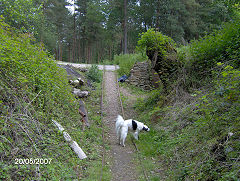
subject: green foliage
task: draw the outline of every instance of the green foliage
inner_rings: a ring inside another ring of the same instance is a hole
[[[101,64],[106,65],[113,65],[115,63],[113,61],[106,59],[105,60],[104,59],[102,63],[101,61]]]
[[[63,91],[63,89],[69,89],[67,85],[67,80],[61,78],[66,75],[57,66],[55,62],[51,59],[45,51],[43,51],[43,47],[34,45],[30,43],[35,40],[25,34],[18,35],[10,31],[6,31],[7,25],[1,20],[0,38],[2,43],[0,47],[0,51],[1,59],[0,63],[2,76],[6,77],[9,81],[15,81],[15,86],[19,89],[24,89],[27,91],[37,93],[45,94],[47,96],[49,94],[54,92],[55,95],[62,95],[55,101],[59,101],[65,96],[64,100],[68,97],[69,93],[67,91]],[[38,52],[37,56],[32,52]],[[43,101],[42,98],[38,101]]]
[[[179,75],[179,80],[184,87],[186,89],[197,86],[198,87],[204,84],[210,80],[213,75],[213,70],[217,69],[217,62],[227,63],[229,65],[235,68],[239,68],[240,46],[239,38],[240,36],[240,19],[236,19],[230,23],[227,23],[223,25],[222,29],[218,30],[211,34],[206,36],[199,40],[192,41],[188,46],[184,46],[177,49],[178,54],[178,58],[182,63],[182,67],[181,69],[182,75]]]
[[[240,83],[240,71],[226,64],[218,63],[218,68],[214,73],[212,88],[205,92],[198,91],[192,95],[192,99],[190,103],[184,102],[176,103],[171,106],[164,106],[158,105],[157,100],[150,110],[145,105],[138,101],[136,107],[141,115],[140,119],[147,120],[152,124],[151,134],[145,134],[143,140],[147,140],[148,144],[141,142],[137,142],[142,155],[146,157],[146,160],[159,159],[160,156],[161,167],[167,168],[167,180],[183,180],[191,178],[193,180],[237,180],[239,176],[238,155],[240,148],[239,142],[240,130],[239,120],[240,110],[240,93],[239,89]],[[150,98],[150,102],[155,98]]]
[[[156,104],[159,106],[163,105],[164,101],[163,90],[159,88],[160,89],[155,89],[147,93],[147,98],[143,99],[145,98],[138,98],[134,107],[140,112],[145,111],[151,111]]]
[[[1,152],[0,175],[0,180],[72,180],[81,178],[81,180],[88,178],[94,171],[95,175],[100,175],[101,171],[99,165],[101,165],[101,150],[99,145],[103,145],[101,137],[102,131],[100,115],[94,114],[100,110],[99,100],[101,93],[100,85],[95,86],[97,90],[92,92],[93,97],[86,101],[87,109],[89,112],[89,120],[94,120],[90,128],[83,132],[81,129],[81,117],[78,111],[79,105],[71,92],[71,88],[68,83],[66,71],[58,67],[56,63],[43,49],[42,45],[33,44],[34,40],[26,34],[17,34],[5,23],[1,19],[0,24],[0,69],[0,132],[1,138],[0,148]],[[80,160],[68,145],[51,120],[53,119],[60,123],[71,136],[81,147],[88,156],[89,160]],[[39,165],[35,164],[15,164],[15,158],[22,159],[34,159],[38,158],[47,159],[52,159],[51,164],[43,164]],[[109,173],[106,166],[104,173],[105,177],[109,179]],[[40,176],[37,175],[39,167]]]
[[[100,70],[99,70],[97,65],[92,65],[88,71],[87,73],[87,77],[91,80],[95,82],[99,82],[97,83],[101,82],[102,76],[102,74]]]
[[[177,101],[167,106],[163,98],[167,97],[171,99],[171,95],[164,95],[162,99],[160,92],[153,93],[147,100],[139,99],[135,106],[141,115],[139,119],[148,120],[152,125],[152,134],[145,135],[148,142],[148,146],[141,142],[138,142],[142,155],[146,157],[147,162],[153,159],[160,159],[161,165],[166,168],[166,179],[171,180],[238,180],[239,176],[238,154],[240,150],[239,140],[240,132],[239,118],[240,112],[240,94],[239,47],[239,19],[232,22],[225,24],[222,29],[197,41],[193,41],[189,46],[182,47],[178,49],[178,59],[185,63],[183,68],[178,73],[179,80],[183,83],[177,85],[181,88],[188,87],[188,91],[194,89],[194,85],[186,83],[197,81],[199,86],[206,85],[202,78],[208,78],[208,89],[202,88],[194,93],[186,99],[174,97]]]
[[[215,83],[218,90],[217,90],[216,94],[221,96],[223,97],[225,101],[231,102],[231,103],[236,101],[240,98],[239,97],[240,92],[238,88],[240,86],[239,82],[240,83],[239,79],[240,77],[240,72],[238,69],[234,69],[232,66],[228,65],[223,66],[225,65],[224,64],[219,62],[217,65],[218,65],[220,70],[214,72],[216,75],[218,79],[214,82],[217,82]]]
[[[210,35],[206,36],[201,39],[197,41],[193,41],[190,45],[190,51],[189,51],[191,58],[190,63],[192,67],[192,70],[199,73],[200,74],[206,75],[211,73],[211,68],[215,67],[217,62],[220,61],[229,62],[233,66],[237,67],[239,66],[238,61],[240,49],[240,38],[239,40],[240,34],[240,25],[239,20],[236,20],[231,23],[226,23],[221,30],[217,31]]]
[[[144,52],[148,51],[153,52],[158,52],[161,56],[165,56],[170,48],[171,50],[174,45],[175,45],[173,40],[170,37],[166,36],[159,32],[154,30],[155,29],[150,29],[146,32],[142,33],[140,40],[139,39],[137,49],[140,51]]]
[[[141,54],[122,54],[120,55],[115,55],[114,58],[114,63],[118,65],[119,65],[120,68],[118,69],[118,73],[120,76],[125,75],[129,76],[130,72],[131,69],[136,62],[140,62],[145,61],[147,60],[146,56],[145,56]]]
[[[0,11],[0,15],[2,15],[4,17],[6,22],[12,26],[17,28],[24,32],[30,32],[35,31],[34,26],[36,22],[40,16],[41,13],[40,8],[34,6],[34,4],[32,0],[13,0],[15,1],[9,0],[1,0],[0,4],[1,6]]]

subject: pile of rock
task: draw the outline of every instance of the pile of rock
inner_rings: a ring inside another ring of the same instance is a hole
[[[82,91],[79,89],[74,88],[72,93],[78,97],[79,98],[87,97],[89,94],[89,92],[87,91]]]
[[[83,86],[85,83],[85,81],[81,78],[80,77],[75,80],[69,80],[69,84],[73,86],[73,91],[71,92],[79,98],[87,97],[89,94],[89,92],[88,91],[84,91],[80,90],[81,86]]]
[[[69,80],[69,84],[73,86],[75,88],[80,88],[83,84],[84,86],[84,82],[85,83],[83,79],[79,77],[80,78],[78,78],[75,80]]]
[[[145,90],[150,90],[152,87],[151,77],[152,73],[151,66],[149,62],[147,61],[145,62],[137,62],[133,67],[130,72],[130,76],[127,81],[128,82],[131,84],[141,88]]]

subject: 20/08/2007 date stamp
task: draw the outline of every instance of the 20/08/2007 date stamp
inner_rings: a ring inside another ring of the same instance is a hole
[[[52,158],[44,158],[46,159],[42,158],[34,158],[36,159],[32,158],[16,158],[14,163],[18,165],[31,164],[29,165],[38,164],[51,164]]]

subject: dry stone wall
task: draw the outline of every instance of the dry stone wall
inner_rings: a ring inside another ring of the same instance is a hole
[[[132,85],[134,85],[141,88],[145,90],[148,90],[152,88],[151,77],[151,67],[150,62],[146,61],[147,62],[137,62],[133,67],[130,72],[130,76],[127,81]]]

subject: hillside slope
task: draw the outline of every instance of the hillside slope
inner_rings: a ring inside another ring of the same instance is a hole
[[[100,174],[100,170],[101,160],[98,156],[101,152],[102,141],[101,136],[102,128],[99,127],[100,121],[100,116],[95,113],[100,111],[100,107],[99,103],[101,92],[98,84],[94,84],[95,90],[91,92],[91,97],[85,101],[89,112],[89,120],[94,120],[90,129],[82,131],[82,126],[80,114],[78,112],[79,105],[78,100],[71,94],[72,89],[68,83],[67,74],[65,70],[58,67],[56,63],[53,59],[44,49],[43,44],[37,45],[29,34],[19,34],[0,19],[0,105],[0,180],[66,180],[83,179],[88,178],[93,171]],[[85,160],[80,160],[70,147],[51,120],[59,122],[89,157]]]

